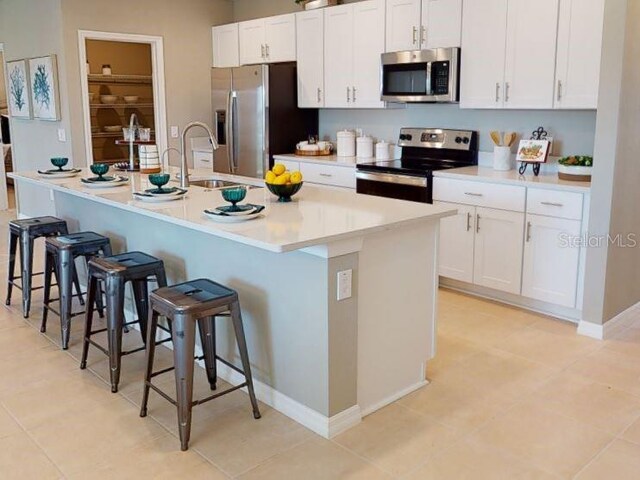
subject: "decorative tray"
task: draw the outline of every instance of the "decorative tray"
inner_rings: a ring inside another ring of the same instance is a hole
[[[327,148],[329,149],[311,151],[309,150],[304,150],[296,149],[295,154],[299,156],[329,156],[333,154],[333,149],[331,148]]]

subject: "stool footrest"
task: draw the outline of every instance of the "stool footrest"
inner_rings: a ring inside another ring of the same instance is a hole
[[[108,349],[105,348],[96,342],[90,339],[88,339],[88,342],[92,345],[99,349],[101,351],[106,355],[107,355],[108,357],[109,353]]]
[[[150,382],[145,382],[149,387],[168,401],[175,406],[177,406],[177,401],[172,398],[164,392]]]
[[[231,363],[224,359],[216,355],[215,359],[221,362],[225,365],[243,375],[245,375],[245,372]]]
[[[192,406],[200,405],[220,397],[224,395],[228,394],[245,387],[248,385],[246,381],[243,383],[235,386],[223,391],[210,396],[203,399],[193,401]]]

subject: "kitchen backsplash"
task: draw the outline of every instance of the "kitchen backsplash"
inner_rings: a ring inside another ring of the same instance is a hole
[[[437,127],[459,129],[470,129],[480,131],[480,151],[492,151],[494,147],[488,134],[492,130],[517,132],[520,138],[529,138],[534,129],[542,125],[554,139],[554,156],[562,156],[572,154],[593,155],[596,118],[596,111],[560,111],[472,110],[462,110],[456,105],[431,105],[409,105],[405,108],[382,110],[320,110],[320,138],[335,140],[337,131],[347,128],[362,128],[364,132],[380,140],[385,140],[396,143],[400,127]]]

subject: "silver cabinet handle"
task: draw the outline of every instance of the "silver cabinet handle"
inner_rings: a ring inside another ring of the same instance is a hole
[[[427,40],[427,29],[425,26],[421,26],[421,42],[424,44],[426,44]]]
[[[506,82],[505,85],[505,102],[509,102],[510,96],[509,94],[510,90],[510,82]]]
[[[322,99],[321,95],[322,93],[321,89],[319,88],[317,88],[317,102],[320,103],[321,103]]]
[[[479,214],[476,214],[476,233],[479,233],[480,231],[480,218],[481,218]]]
[[[500,83],[498,82],[496,82],[495,93],[495,99],[496,103],[499,102],[500,98]]]
[[[270,56],[270,48],[268,44],[265,45],[265,49],[266,57],[269,58]]]
[[[418,29],[415,25],[412,30],[412,35],[413,45],[416,45],[417,43],[417,37]]]
[[[261,56],[264,60],[265,56],[265,45],[263,44],[261,44]]]
[[[526,235],[526,242],[530,242],[531,238],[531,230],[532,226],[531,222],[527,222]]]
[[[542,201],[541,204],[547,206],[559,207],[563,207],[564,205],[561,203],[550,202]]]
[[[468,212],[467,215],[467,221],[466,230],[468,233],[471,229],[471,220],[472,216],[471,213]]]
[[[318,174],[323,177],[325,177],[330,178],[334,176],[331,174],[323,173]]]
[[[356,100],[356,90],[355,86],[353,87],[352,88],[352,93],[353,101],[355,104]]]
[[[557,100],[560,101],[562,97],[562,86],[563,88],[562,80],[558,80],[557,83]]]
[[[479,193],[467,192],[463,193],[468,196],[479,197],[483,197],[483,194]]]
[[[347,92],[347,103],[350,103],[351,102],[351,98],[350,87],[348,87],[346,88]]]

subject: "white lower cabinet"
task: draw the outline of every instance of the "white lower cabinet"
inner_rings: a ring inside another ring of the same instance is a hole
[[[576,301],[579,265],[580,259],[580,249],[571,247],[567,243],[569,238],[579,236],[581,232],[581,221],[537,215],[528,214],[526,220],[526,231],[522,287],[522,295],[531,298],[571,308],[576,307]]]
[[[520,294],[521,284],[524,219],[524,213],[477,207],[476,212],[475,227],[476,231],[474,247],[474,284],[514,294]]]
[[[454,216],[442,219],[440,224],[439,275],[468,283],[473,283],[473,277],[475,222],[475,207],[466,205],[444,202],[433,202],[437,205],[445,206],[458,209],[458,213]]]

